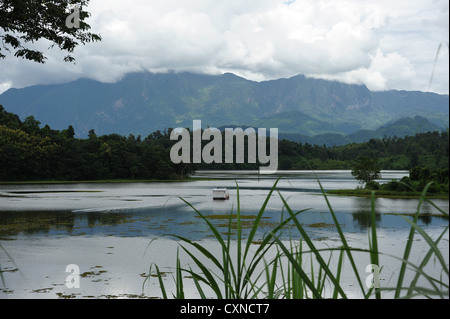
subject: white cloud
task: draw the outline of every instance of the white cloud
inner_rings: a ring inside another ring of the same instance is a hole
[[[292,1],[272,0],[222,1],[200,0],[169,0],[165,1],[147,0],[91,0],[90,6],[92,31],[102,35],[104,41],[79,47],[75,51],[76,65],[61,62],[63,54],[55,50],[48,51],[48,63],[42,66],[12,58],[0,62],[0,91],[10,86],[19,87],[34,84],[69,81],[81,77],[86,77],[104,81],[115,81],[126,73],[143,70],[158,71],[174,70],[213,73],[232,72],[253,80],[261,80],[292,76],[297,74],[341,80],[350,83],[363,83],[373,90],[397,89],[426,90],[432,72],[434,59],[438,45],[443,42],[448,42],[448,0],[389,1],[385,0],[362,1],[358,0],[300,0]],[[441,51],[431,89],[436,92],[448,94],[448,44]]]

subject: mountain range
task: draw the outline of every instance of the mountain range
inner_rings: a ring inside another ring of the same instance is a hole
[[[308,136],[299,134],[281,133],[279,138],[282,138],[293,141],[318,145],[335,146],[340,146],[352,143],[361,143],[366,142],[373,138],[377,139],[381,139],[385,137],[393,137],[402,138],[406,136],[413,136],[418,133],[440,131],[443,129],[432,123],[424,117],[416,115],[414,118],[404,118],[382,126],[375,130],[361,130],[347,135],[339,134],[320,134],[312,136]]]
[[[332,81],[310,78],[300,75],[289,78],[258,82],[248,80],[230,73],[211,75],[188,73],[142,73],[130,73],[115,83],[104,83],[87,79],[81,79],[64,84],[38,85],[19,89],[11,88],[0,95],[0,102],[7,111],[18,114],[22,119],[31,114],[44,125],[48,124],[51,128],[61,130],[73,125],[77,137],[86,137],[90,129],[94,129],[97,135],[116,133],[122,135],[131,134],[145,136],[157,130],[179,127],[191,127],[194,119],[200,119],[204,127],[245,127],[278,128],[280,136],[296,140],[311,140],[315,144],[341,144],[350,141],[362,141],[372,137],[412,134],[424,131],[446,129],[449,124],[449,96],[415,91],[387,91],[373,92],[363,85],[353,85]]]

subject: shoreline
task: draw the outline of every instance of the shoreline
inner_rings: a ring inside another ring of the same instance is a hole
[[[176,180],[174,179],[154,179],[150,180],[128,179],[96,180],[92,180],[74,181],[70,180],[66,181],[62,180],[34,181],[0,181],[0,186],[5,185],[5,186],[12,185],[61,185],[68,184],[66,185],[81,184],[137,184],[142,183],[146,184],[159,183],[168,183],[204,181],[227,180],[235,180],[231,178],[212,178],[210,177],[206,178],[202,177],[196,178],[188,177],[190,178]],[[375,198],[406,199],[421,199],[421,192],[402,192],[379,190],[375,190]],[[325,191],[325,195],[357,197],[363,197],[370,198],[372,195],[372,190],[364,189],[334,189]],[[427,194],[426,199],[448,199],[450,198],[448,193],[439,193],[437,194]]]
[[[62,184],[83,184],[85,183],[96,184],[131,183],[162,183],[189,182],[203,179],[195,179],[189,178],[187,179],[178,179],[180,180],[170,179],[166,180],[162,179],[143,180],[129,179],[124,179],[102,180],[88,180],[72,181],[70,180],[66,181],[62,180],[36,181],[0,181],[0,185],[28,185],[26,184],[35,185]]]
[[[7,185],[44,184],[65,184],[88,183],[97,183],[101,184],[116,183],[146,183],[169,182],[211,181],[214,180],[233,180],[240,178],[251,176],[256,179],[265,179],[269,176],[273,176],[272,180],[281,179],[289,179],[293,175],[301,174],[303,173],[312,174],[332,172],[344,172],[350,174],[350,170],[346,169],[326,169],[324,170],[293,170],[285,171],[281,170],[274,174],[258,174],[258,170],[200,170],[188,177],[180,179],[139,179],[125,178],[98,180],[32,180],[4,181],[0,180],[0,185]],[[389,170],[392,172],[408,172],[405,170]],[[317,175],[315,178],[320,179]],[[198,172],[198,177],[195,176]]]
[[[419,199],[422,197],[420,192],[415,193],[409,192],[380,191],[375,191],[375,198],[380,198],[403,199]],[[368,190],[364,189],[360,190],[350,189],[338,189],[336,190],[329,190],[325,192],[328,195],[345,196],[368,197],[370,198],[372,195],[372,190]],[[428,194],[425,198],[432,199],[449,199],[449,194],[438,193],[440,194]]]

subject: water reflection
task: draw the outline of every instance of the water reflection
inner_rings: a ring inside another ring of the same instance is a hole
[[[110,213],[106,212],[98,213],[100,212],[77,213],[63,211],[59,212],[46,211],[42,212],[0,212],[0,236],[30,235],[59,235],[64,236],[92,234],[114,234],[114,228],[117,231],[120,226],[129,223],[133,223],[135,219],[132,214]]]
[[[188,205],[180,200],[179,196],[187,200],[204,215],[216,217],[209,220],[224,232],[227,230],[225,217],[237,209],[237,183],[239,187],[241,213],[247,216],[245,232],[251,225],[251,217],[257,214],[275,181],[274,176],[257,179],[237,174],[234,179],[214,180],[200,180],[192,182],[158,183],[133,183],[107,184],[103,183],[24,185],[0,185],[0,237],[13,236],[80,236],[84,235],[103,236],[159,236],[174,234],[195,239],[201,239],[211,234],[207,226]],[[333,220],[316,179],[318,175],[324,189],[353,188],[356,182],[349,172],[329,171],[318,174],[305,171],[290,174],[279,182],[278,187],[281,194],[288,202],[293,211],[309,209],[298,216],[299,220],[308,230],[320,236],[326,233],[335,232]],[[343,230],[349,232],[366,232],[371,225],[371,198],[355,197],[327,196]],[[376,198],[376,227],[393,229],[410,228],[409,224],[396,214],[411,216],[417,210],[418,200]],[[287,214],[279,195],[276,191],[268,203],[258,234],[262,236],[279,224],[282,217],[286,218]],[[436,216],[437,210],[430,203],[422,203],[419,225],[432,226],[448,225],[447,219]],[[228,187],[232,198],[228,201],[213,201],[211,197],[211,189],[218,186]],[[437,205],[448,213],[448,200],[432,200]],[[394,176],[401,178],[405,172],[391,172],[383,175],[390,179]]]
[[[129,211],[93,212],[76,213],[67,211],[53,212],[44,211],[34,212],[0,212],[0,237],[11,236],[119,236],[129,237],[142,236],[164,236],[170,234],[188,237],[194,240],[199,240],[212,235],[206,223],[202,220],[188,207],[161,212],[161,209],[141,209]],[[336,231],[330,213],[310,210],[302,213],[298,216],[300,223],[310,231],[316,235]],[[351,232],[366,232],[371,226],[371,211],[363,208],[350,213],[335,212],[338,220],[343,230]],[[287,217],[287,212],[282,216],[279,211],[268,210],[263,217],[257,235],[260,238],[276,227],[282,219]],[[396,228],[405,228],[410,226],[398,216],[392,215],[376,214],[377,227]],[[219,229],[223,234],[227,233],[229,212],[223,214],[212,211],[204,213],[213,225]],[[438,216],[425,215],[419,217],[419,225],[448,225],[448,220]],[[244,230],[244,236],[249,232],[254,220],[255,212],[243,211],[242,223]],[[294,237],[298,236],[295,231],[284,233]],[[347,216],[351,216],[351,221],[347,221]],[[294,229],[291,224],[287,229]]]
[[[375,221],[378,227],[400,227],[400,223],[404,222],[406,228],[408,225],[400,216],[412,219],[417,209],[412,209],[408,212],[399,210],[397,211],[388,212],[381,209],[382,213],[379,212],[381,206],[382,209],[386,202],[386,199],[376,198],[375,201]],[[372,227],[372,218],[371,199],[367,198],[360,198],[354,201],[355,204],[354,209],[351,214],[354,222],[362,232],[368,228]],[[420,207],[420,213],[418,217],[418,225],[425,226],[443,225],[448,224],[448,219],[442,216],[436,214],[436,208],[431,204],[427,202],[423,202]],[[397,204],[391,206],[397,207],[399,202],[411,202],[411,200],[391,200],[391,202],[395,202]],[[410,205],[410,208],[418,208],[413,206]]]
[[[352,214],[353,220],[359,227],[361,231],[366,229],[372,227],[372,214],[370,210],[360,210],[353,213]],[[375,219],[377,224],[381,223],[382,216],[379,214],[375,214]]]

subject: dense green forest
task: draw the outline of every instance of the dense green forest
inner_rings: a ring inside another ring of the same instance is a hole
[[[174,164],[170,159],[170,149],[177,141],[170,140],[170,128],[162,132],[157,131],[144,138],[132,135],[126,136],[115,134],[97,136],[92,129],[87,139],[77,139],[72,125],[61,131],[52,129],[47,125],[41,127],[40,122],[31,115],[22,121],[17,115],[6,111],[0,104],[0,181],[61,180],[96,180],[129,179],[145,180],[154,179],[181,179],[198,169],[257,169],[261,164],[227,164],[223,163],[203,164]],[[449,141],[448,132],[428,132],[405,138],[387,137],[380,139],[372,139],[368,142],[335,147],[330,147],[299,143],[286,140],[279,141],[279,170],[320,169],[351,169],[352,163],[359,155],[378,159],[382,169],[410,169],[417,166],[422,166],[430,169],[449,168]]]

